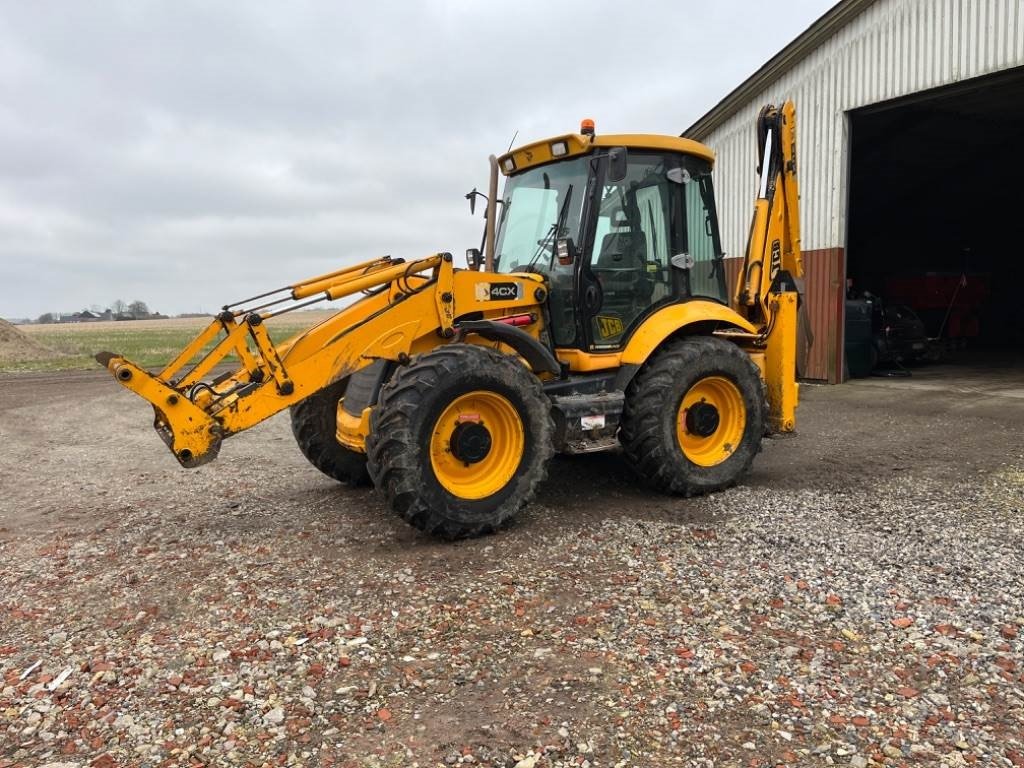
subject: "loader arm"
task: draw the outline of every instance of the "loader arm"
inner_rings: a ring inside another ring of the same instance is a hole
[[[122,385],[150,402],[155,412],[154,426],[183,467],[197,467],[215,458],[224,437],[239,433],[382,358],[404,363],[410,356],[437,346],[439,339],[454,339],[461,329],[455,325],[457,300],[465,312],[479,309],[472,305],[477,273],[453,270],[451,254],[445,253],[410,262],[387,258],[371,260],[229,305],[160,373],[151,373],[115,353],[103,352],[95,357]],[[274,345],[264,323],[275,316],[320,301],[341,299],[365,291],[366,296],[284,343]],[[525,285],[508,301],[489,301],[483,314],[495,316],[536,305],[543,278],[538,275],[514,275],[507,278]],[[208,376],[232,354],[242,365],[209,381]],[[528,340],[540,334],[540,323],[535,323]]]

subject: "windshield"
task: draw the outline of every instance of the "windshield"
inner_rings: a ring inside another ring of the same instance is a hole
[[[495,270],[504,273],[524,270],[531,266],[548,273],[558,267],[555,252],[555,241],[560,238],[571,238],[578,244],[581,213],[587,179],[588,161],[584,156],[528,170],[509,178],[505,186],[497,232],[495,255]]]

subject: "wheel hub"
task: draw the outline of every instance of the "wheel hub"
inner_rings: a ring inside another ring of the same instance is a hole
[[[485,459],[490,452],[492,443],[491,435],[487,428],[481,423],[475,422],[464,422],[457,425],[452,433],[449,445],[451,453],[454,457],[468,465],[479,463]]]
[[[431,467],[438,482],[447,494],[463,500],[481,500],[501,491],[516,474],[526,454],[526,437],[522,420],[515,405],[501,393],[485,390],[476,390],[455,396],[436,420],[429,441]]]
[[[685,419],[686,430],[691,434],[704,438],[708,437],[715,433],[720,423],[720,415],[718,409],[713,405],[702,401],[693,404],[687,409]]]

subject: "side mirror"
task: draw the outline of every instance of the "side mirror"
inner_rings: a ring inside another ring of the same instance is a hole
[[[695,263],[694,257],[688,253],[679,253],[671,257],[670,260],[671,265],[677,269],[686,270],[692,269]]]
[[[624,180],[627,174],[627,167],[628,159],[626,147],[613,147],[608,154],[609,161],[608,176],[607,180],[610,182],[618,182]]]
[[[670,168],[666,173],[667,179],[677,184],[685,184],[690,182],[692,177],[686,169],[681,167]]]
[[[571,265],[575,262],[576,250],[573,240],[570,238],[561,238],[556,241],[556,251],[559,264],[563,266]]]
[[[469,248],[466,252],[466,260],[467,266],[470,270],[477,271],[482,263],[483,259],[480,249],[476,248]]]
[[[475,186],[470,192],[465,195],[465,199],[469,201],[471,215],[475,214],[475,204],[477,195],[484,196],[478,192]]]

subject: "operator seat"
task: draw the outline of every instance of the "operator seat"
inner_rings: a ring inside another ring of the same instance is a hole
[[[646,260],[647,251],[645,234],[641,231],[621,230],[606,234],[602,240],[601,246],[596,264],[598,268],[609,269],[628,267],[634,267],[639,268]]]

